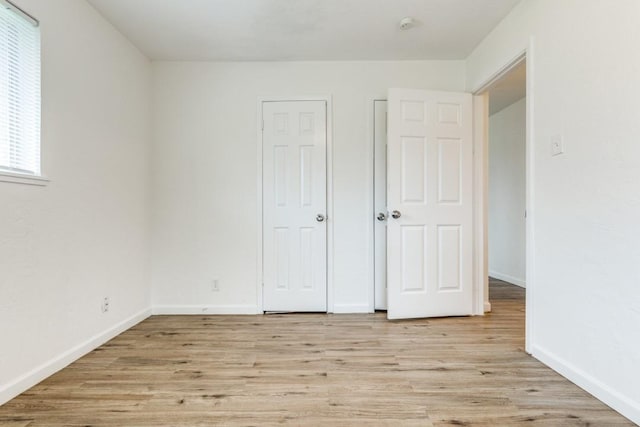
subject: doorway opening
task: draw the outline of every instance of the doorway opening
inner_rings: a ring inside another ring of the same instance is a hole
[[[508,285],[526,288],[526,60],[523,60],[492,85],[488,91],[489,102],[488,139],[488,252],[489,300],[491,300],[493,287]]]
[[[492,298],[502,299],[505,294],[525,296],[526,317],[525,346],[528,352],[531,332],[531,325],[533,238],[532,216],[533,210],[533,153],[531,131],[531,110],[532,100],[530,95],[531,59],[526,51],[500,70],[485,84],[475,94],[483,108],[483,143],[477,169],[481,171],[476,188],[479,199],[479,216],[481,220],[477,225],[483,230],[479,242],[479,278],[484,284],[484,312],[491,311]]]

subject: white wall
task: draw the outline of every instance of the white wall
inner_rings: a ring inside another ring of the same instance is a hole
[[[372,97],[385,97],[388,87],[406,87],[457,90],[464,89],[464,61],[422,62],[400,62],[154,63],[154,113],[152,289],[154,306],[167,312],[199,312],[206,305],[209,312],[256,312],[257,248],[257,101],[259,96],[333,95],[334,175],[334,302],[336,311],[366,311],[369,307],[369,293],[373,291],[369,264],[371,183],[371,136],[368,116],[373,110]],[[211,278],[219,278],[220,292],[211,292]]]
[[[521,286],[525,286],[525,165],[526,119],[526,99],[523,98],[489,117],[489,122],[489,231],[488,236],[489,260],[489,274],[493,277]]]
[[[638,187],[640,164],[640,78],[640,57],[637,53],[640,42],[640,3],[636,0],[617,0],[614,4],[597,0],[524,0],[478,47],[467,60],[467,87],[473,90],[527,46],[529,36],[533,36],[534,51],[527,59],[532,85],[527,90],[533,109],[532,124],[534,152],[534,209],[529,212],[535,235],[533,279],[527,282],[533,318],[531,342],[532,353],[636,422],[640,424],[640,328],[640,194]],[[554,158],[550,154],[550,139],[559,134],[564,136],[565,154]]]
[[[44,188],[0,181],[0,405],[6,401],[147,314],[150,305],[148,248],[150,113],[150,63],[83,0],[59,0],[55,1],[19,0],[18,4],[41,20],[42,46],[42,146],[43,171],[52,181]],[[111,311],[106,314],[101,313],[101,298],[111,297]]]

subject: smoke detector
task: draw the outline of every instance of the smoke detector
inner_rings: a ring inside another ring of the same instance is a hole
[[[399,23],[399,28],[402,30],[407,30],[411,28],[415,25],[415,21],[413,18],[409,17],[404,17],[406,18],[401,19]]]

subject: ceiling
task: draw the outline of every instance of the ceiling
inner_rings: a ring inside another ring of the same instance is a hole
[[[98,11],[150,58],[155,60],[228,61],[331,60],[362,60],[465,59],[478,44],[520,0],[88,0]],[[406,16],[414,17],[416,24],[414,28],[404,31],[399,30],[399,21]]]
[[[490,115],[494,114],[526,96],[526,61],[523,61],[512,69],[489,88],[489,107]]]

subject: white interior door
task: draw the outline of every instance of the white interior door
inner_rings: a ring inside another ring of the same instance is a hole
[[[374,217],[374,286],[375,292],[374,301],[376,310],[387,310],[387,291],[386,276],[387,258],[386,253],[387,235],[387,163],[387,100],[374,100],[374,107]]]
[[[388,143],[387,175],[388,185],[387,198],[390,215],[387,228],[387,259],[388,319],[461,315],[472,315],[472,98],[470,94],[400,89],[390,89],[388,96]]]
[[[327,312],[327,263],[326,190],[327,186],[326,141],[326,101],[281,101],[283,102],[263,102],[263,307],[265,311],[314,311]]]

